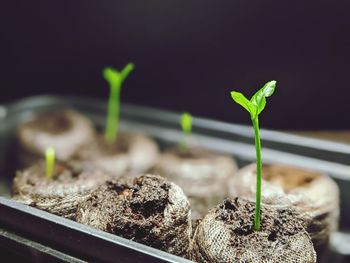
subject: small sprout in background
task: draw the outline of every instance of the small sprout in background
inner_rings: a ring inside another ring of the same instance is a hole
[[[188,139],[191,135],[192,131],[192,117],[190,113],[186,112],[184,112],[181,116],[181,125],[183,133],[183,138],[181,143],[180,144],[180,149],[183,151],[187,151],[188,149],[188,142],[187,144]]]
[[[105,135],[105,139],[107,142],[112,144],[116,141],[117,137],[119,121],[120,101],[120,93],[122,85],[124,81],[132,70],[134,69],[134,65],[132,63],[128,63],[120,72],[112,68],[108,67],[103,69],[103,75],[106,81],[109,83],[110,91],[108,102],[108,110],[106,124]]]
[[[45,152],[46,166],[46,176],[48,179],[52,179],[54,169],[55,165],[55,151],[52,147],[48,147]]]
[[[276,87],[276,81],[270,81],[264,85],[261,89],[254,94],[250,100],[249,100],[241,93],[233,91],[231,92],[231,96],[233,100],[247,110],[250,114],[251,119],[253,124],[255,141],[256,155],[256,171],[257,175],[256,186],[256,204],[254,222],[254,226],[256,231],[260,230],[261,191],[262,169],[261,145],[259,125],[259,121],[258,116],[262,112],[266,105],[266,98],[271,96],[274,92]]]

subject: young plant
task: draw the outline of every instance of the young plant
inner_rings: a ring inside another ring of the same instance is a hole
[[[184,152],[188,150],[188,142],[187,144],[188,139],[191,135],[192,129],[192,117],[189,112],[184,112],[181,116],[181,120],[180,120],[183,133],[183,138],[180,144],[180,147],[181,151],[185,151]]]
[[[108,67],[103,69],[103,75],[106,81],[109,83],[110,91],[108,102],[108,110],[106,122],[105,135],[105,139],[108,143],[112,144],[116,141],[117,137],[119,121],[120,101],[120,93],[122,85],[124,81],[129,74],[134,68],[134,66],[132,63],[128,63],[120,72],[112,68]]]
[[[234,91],[231,92],[231,96],[233,100],[247,110],[249,113],[253,124],[255,141],[256,155],[256,174],[257,178],[256,183],[256,204],[254,222],[254,226],[256,231],[260,230],[261,189],[262,171],[262,166],[261,145],[259,125],[259,120],[258,115],[262,112],[266,105],[266,98],[271,96],[274,92],[276,87],[276,81],[269,81],[258,91],[254,94],[249,101],[242,93]]]
[[[55,152],[53,148],[52,147],[48,147],[45,152],[46,168],[46,176],[48,179],[52,179],[54,169],[55,165]]]

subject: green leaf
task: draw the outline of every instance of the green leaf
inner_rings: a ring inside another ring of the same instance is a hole
[[[134,64],[132,63],[128,63],[122,70],[120,73],[121,81],[122,83],[130,73],[130,72],[134,70]]]
[[[103,69],[103,75],[105,79],[110,85],[111,86],[116,87],[114,86],[119,86],[120,84],[121,77],[118,71],[110,67],[107,67]]]
[[[256,106],[256,110],[255,111],[252,115],[252,118],[254,118],[260,114],[262,112],[266,105],[266,98],[271,96],[274,92],[276,87],[276,81],[273,80],[268,82],[258,91],[254,94],[250,101],[252,104]]]
[[[120,72],[117,70],[110,67],[107,67],[103,69],[103,75],[106,80],[110,85],[112,87],[117,90],[119,90],[123,82],[134,68],[134,64],[132,63],[128,63]]]
[[[276,86],[276,81],[274,80],[267,82],[263,87],[262,89],[265,97],[269,97],[274,93]]]
[[[238,104],[242,106],[244,108],[251,114],[255,112],[256,110],[256,106],[251,103],[242,93],[234,91],[231,91],[231,96],[234,101]]]
[[[254,94],[254,95],[250,100],[252,104],[256,106],[256,109],[254,113],[253,111],[253,118],[257,115],[259,115],[265,107],[266,105],[266,100],[264,96],[262,96],[262,93],[258,93],[258,92]]]

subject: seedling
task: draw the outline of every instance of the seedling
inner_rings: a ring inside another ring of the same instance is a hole
[[[48,147],[45,152],[46,166],[46,176],[48,179],[52,179],[54,169],[55,165],[55,152],[53,148],[52,147]]]
[[[191,135],[192,131],[192,117],[189,112],[184,112],[181,116],[181,125],[183,133],[183,138],[180,144],[180,147],[181,151],[187,151],[189,147],[188,146],[188,139]]]
[[[231,96],[233,100],[247,110],[250,114],[251,119],[253,124],[255,141],[256,155],[256,174],[257,178],[256,183],[256,204],[254,222],[254,226],[256,231],[260,231],[260,221],[261,199],[261,191],[262,169],[261,142],[260,137],[259,122],[258,115],[262,112],[266,105],[266,98],[271,96],[274,92],[276,87],[276,81],[270,81],[265,84],[261,89],[254,94],[249,101],[242,93],[233,91],[231,92]]]
[[[134,66],[132,63],[128,63],[120,72],[112,68],[108,67],[103,69],[103,75],[106,81],[109,83],[110,91],[108,102],[108,110],[106,122],[105,139],[108,143],[112,144],[116,141],[117,137],[119,121],[120,101],[120,93],[122,85],[124,81],[129,74],[134,68]]]

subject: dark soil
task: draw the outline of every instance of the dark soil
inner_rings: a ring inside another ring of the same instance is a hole
[[[163,178],[159,176],[145,175],[128,181],[120,179],[108,182],[97,190],[83,203],[79,207],[77,211],[77,221],[91,226],[150,246],[184,256],[184,251],[188,249],[190,229],[189,220],[189,207],[187,202],[187,207],[180,207],[180,211],[174,211],[170,218],[165,218],[165,209],[172,204],[169,199],[169,190],[172,186]],[[182,248],[168,248],[174,243],[179,246],[175,240],[180,238],[187,241],[181,243]],[[169,220],[174,222],[171,226],[171,230],[167,225]],[[187,231],[188,237],[185,236],[184,230]]]
[[[234,199],[228,199],[215,209],[216,219],[224,222],[226,226],[232,233],[232,245],[238,250],[245,251],[247,246],[253,246],[263,254],[269,247],[287,244],[290,237],[304,230],[304,229],[300,221],[299,215],[296,211],[289,208],[280,209],[276,211],[264,207],[261,212],[261,231],[256,232],[253,225],[254,219],[255,203],[236,198]],[[267,239],[261,239],[264,235]]]
[[[304,227],[310,236],[318,256],[321,258],[322,253],[328,245],[329,237],[331,233],[337,229],[339,212],[339,191],[335,182],[325,174],[296,167],[279,164],[271,164],[269,165],[263,165],[262,175],[266,183],[265,188],[263,183],[263,202],[276,207],[287,206],[292,206],[299,211],[301,220]],[[255,199],[255,193],[250,185],[255,182],[255,177],[256,169],[254,163],[241,170],[237,175],[231,179],[231,195],[246,198],[252,201]]]
[[[207,214],[197,228],[192,243],[191,257],[194,261],[204,263],[219,263],[226,262],[233,263],[237,262],[254,263],[278,263],[282,262],[287,263],[316,263],[316,255],[310,237],[302,226],[298,212],[291,207],[279,208],[267,205],[263,205],[261,209],[261,228],[258,232],[254,228],[254,223],[255,203],[238,198],[227,199]]]
[[[139,240],[153,240],[150,231],[155,224],[161,224],[163,211],[168,203],[168,192],[169,186],[163,178],[154,176],[143,176],[134,179],[133,183],[122,180],[110,181],[93,193],[82,206],[83,209],[88,211],[92,207],[99,207],[102,203],[107,205],[99,208],[104,210],[104,214],[112,215],[106,220],[109,222],[102,222],[108,228],[95,226],[95,227],[129,238],[135,238]],[[91,221],[105,221],[105,218],[90,218]],[[148,221],[152,221],[151,225]],[[144,220],[151,218],[151,220]]]

